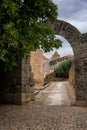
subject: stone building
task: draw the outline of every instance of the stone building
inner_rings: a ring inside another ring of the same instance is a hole
[[[47,75],[54,71],[54,70],[59,64],[65,60],[67,60],[71,58],[73,58],[73,56],[71,55],[60,57],[59,53],[56,51],[54,53],[51,58],[52,59],[49,59],[45,56],[43,55],[43,51],[39,49],[38,50],[31,52],[30,63],[32,69],[32,73],[33,72],[36,85],[43,85],[44,83],[44,79],[46,76]]]
[[[51,58],[51,59],[55,59],[54,60],[60,57],[59,53],[56,51],[55,51]]]
[[[49,60],[47,57],[43,55],[43,66],[44,76],[45,79],[46,75],[50,73]]]
[[[52,57],[49,61],[50,72],[53,72],[56,67],[62,62],[69,59],[73,59],[75,57],[73,55],[69,55],[61,57],[60,56],[58,52],[56,51],[55,51]]]
[[[43,51],[39,49],[38,50],[31,52],[30,63],[32,70],[32,71],[34,74],[35,83],[41,85],[44,83],[44,77],[43,64]]]
[[[49,60],[46,56],[43,55],[43,51],[39,49],[38,50],[31,52],[30,64],[32,69],[33,75],[34,73],[34,78],[37,86],[38,85],[42,85],[44,83],[44,79],[46,76],[46,75],[50,73]]]
[[[56,50],[49,61],[50,72],[53,72],[55,67],[57,66],[59,57],[61,56],[59,54]]]

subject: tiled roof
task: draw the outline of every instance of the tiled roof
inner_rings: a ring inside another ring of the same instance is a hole
[[[59,57],[60,56],[58,52],[56,51],[55,51],[52,57]]]

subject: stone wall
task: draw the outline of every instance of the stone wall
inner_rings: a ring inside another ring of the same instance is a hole
[[[18,66],[11,72],[7,71],[9,72],[4,72],[4,65],[0,64],[0,68],[2,67],[2,69],[0,69],[0,73],[1,74],[0,77],[0,102],[13,103],[11,104],[19,103],[19,101],[21,105],[21,93],[20,95],[21,91],[21,60],[17,61],[19,62],[19,66]],[[4,77],[1,76],[2,74],[3,76]]]
[[[50,72],[49,60],[43,60],[43,64],[44,74],[44,79]]]
[[[75,84],[75,67],[74,63],[73,63],[69,71],[69,82],[72,86],[73,84],[73,88]]]
[[[75,64],[75,74],[76,72],[75,77],[76,77],[75,79],[76,85],[75,83],[76,96],[76,100],[77,100],[76,104],[80,106],[87,106],[87,34],[82,34],[79,38],[79,47],[76,53]]]
[[[27,60],[19,60],[18,63],[19,61],[19,66],[15,67],[15,69],[11,72],[6,73],[4,72],[3,74],[3,68],[1,64],[0,63],[0,67],[2,67],[2,69],[0,69],[0,74],[1,72],[0,79],[0,102],[3,103],[18,104],[24,104],[26,102],[31,100],[32,92],[34,83],[33,76],[32,72],[31,71],[29,56]],[[1,76],[2,75],[4,76]]]
[[[87,34],[81,34],[75,27],[70,24],[66,22],[61,20],[58,20],[53,23],[54,24],[49,23],[53,28],[55,32],[56,35],[60,35],[64,37],[70,43],[72,47],[74,52],[75,66],[75,87],[76,101],[76,105],[85,106],[87,106]],[[32,87],[34,82],[32,77],[33,75],[31,72],[30,62],[28,58],[27,62],[26,60],[19,60],[19,66],[11,73],[3,73],[3,68],[4,66],[0,64],[0,101],[6,101],[10,103],[14,103],[19,104],[25,103],[25,102],[30,100],[29,95],[30,97],[30,91],[32,91]],[[34,52],[30,55],[32,55],[31,61],[32,69],[34,73],[34,77],[36,81],[36,83],[40,83],[42,84],[44,82],[43,77],[44,77],[43,70],[43,61],[42,63],[43,57],[41,50],[36,51],[38,52]],[[46,22],[45,24],[47,24]],[[35,73],[36,71],[36,75]]]
[[[87,106],[87,33],[85,34],[81,34],[78,29],[73,26],[70,24],[66,22],[61,20],[58,20],[54,22],[52,26],[54,30],[56,35],[60,35],[64,37],[71,45],[73,49],[74,53],[75,65],[75,89],[76,101],[76,105],[79,106]]]
[[[22,98],[22,103],[30,101],[33,95],[34,88],[33,87],[35,84],[35,80],[34,79],[32,70],[30,64],[30,58],[29,56],[27,60],[22,59],[24,60],[22,60],[21,73],[21,92],[22,96],[21,94]]]
[[[67,60],[72,59],[75,57],[72,55],[65,55],[67,56],[57,57],[53,58],[49,60],[49,62],[50,72],[54,72],[54,69],[61,63]]]
[[[31,52],[30,64],[32,68],[32,71],[34,74],[35,83],[39,85],[42,85],[44,82],[44,77],[43,64],[43,51],[38,49],[39,50],[37,50],[33,52]]]

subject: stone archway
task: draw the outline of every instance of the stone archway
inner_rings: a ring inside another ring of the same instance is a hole
[[[55,21],[52,25],[52,26],[55,32],[55,34],[63,36],[71,45],[73,49],[74,53],[75,63],[75,85],[76,101],[76,105],[81,106],[86,106],[87,104],[87,34],[81,34],[75,27],[70,24],[66,22],[61,20],[59,20]]]
[[[70,43],[72,47],[74,52],[75,62],[75,83],[76,101],[76,105],[81,106],[87,106],[87,33],[85,34],[81,34],[75,27],[68,23],[64,21],[58,20],[51,24],[55,32],[55,34],[63,36]],[[21,104],[26,102],[29,101],[31,96],[30,91],[32,92],[31,86],[33,86],[34,82],[32,77],[33,75],[31,71],[30,62],[30,58],[26,60],[28,61],[22,59],[22,60],[18,61],[20,62],[20,64],[18,68],[17,67],[14,74],[14,72],[10,75],[10,79],[8,81],[8,91],[6,86],[6,91],[5,88],[6,85],[5,82],[0,83],[0,86],[5,90],[1,91],[0,92],[0,101],[5,101],[10,103]],[[1,74],[1,79],[3,78]],[[9,76],[9,75],[10,74],[6,75]],[[9,82],[10,81],[12,82]]]

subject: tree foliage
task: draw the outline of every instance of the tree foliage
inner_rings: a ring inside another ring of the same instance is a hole
[[[54,71],[56,75],[56,77],[62,77],[65,78],[63,77],[68,78],[69,76],[69,71],[71,67],[73,60],[74,59],[69,59],[67,60],[62,62],[56,67]]]
[[[57,6],[50,0],[0,0],[0,42],[0,61],[1,61],[5,64],[5,68],[10,69],[11,69],[17,64],[17,60],[22,57],[22,58],[27,56],[30,52],[36,49],[41,48],[46,52],[51,50],[54,48],[52,47],[59,48],[61,45],[61,41],[59,40],[55,40],[55,34],[51,27],[49,25],[45,25],[42,23],[44,23],[49,20],[49,21],[54,22],[52,21],[56,20],[58,14],[57,13]]]

